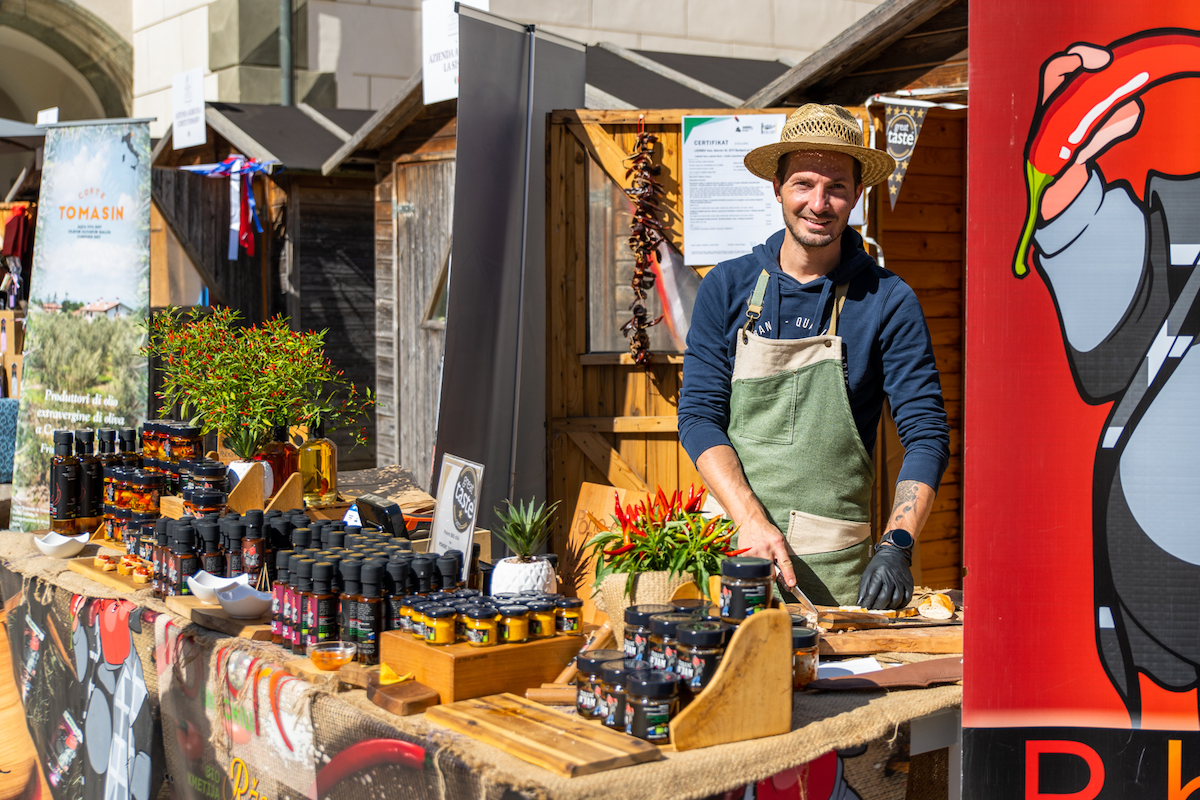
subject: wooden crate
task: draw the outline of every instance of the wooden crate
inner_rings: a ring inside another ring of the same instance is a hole
[[[481,648],[465,643],[443,646],[429,645],[402,631],[388,631],[381,635],[381,661],[402,675],[412,671],[414,679],[437,692],[443,704],[461,700],[508,692],[523,695],[526,689],[553,681],[578,653],[587,640],[583,636],[560,636],[518,644],[499,645]]]

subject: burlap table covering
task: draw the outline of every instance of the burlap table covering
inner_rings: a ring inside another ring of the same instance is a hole
[[[664,760],[570,779],[564,778],[492,747],[426,721],[425,716],[397,717],[368,702],[364,691],[312,695],[323,712],[352,725],[356,716],[375,737],[389,728],[427,739],[438,747],[438,759],[451,757],[464,763],[473,775],[473,788],[446,786],[445,797],[475,796],[496,798],[508,788],[532,797],[560,800],[609,800],[613,797],[635,797],[642,800],[703,798],[769,777],[829,752],[902,736],[909,721],[944,709],[961,707],[962,686],[954,685],[926,689],[888,692],[807,692],[794,696],[792,731],[788,734],[678,753],[666,752]],[[37,576],[67,590],[96,597],[116,597],[122,595],[67,569],[64,561],[42,556],[29,535],[0,531],[0,558],[9,568],[28,576]],[[158,611],[172,613],[145,589],[127,598]],[[280,647],[239,641],[266,656],[274,652],[280,664],[292,657]],[[919,656],[899,655],[895,660],[919,660]]]

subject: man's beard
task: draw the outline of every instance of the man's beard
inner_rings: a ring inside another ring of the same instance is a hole
[[[843,223],[839,226],[831,228],[829,233],[813,233],[803,228],[804,220],[800,217],[785,217],[785,226],[794,242],[802,246],[818,248],[830,245],[837,242],[847,226],[848,222]],[[836,225],[838,221],[834,218],[829,221]]]

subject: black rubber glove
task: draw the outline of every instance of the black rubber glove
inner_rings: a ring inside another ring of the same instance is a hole
[[[899,547],[886,544],[879,546],[865,569],[860,581],[860,591],[857,604],[867,609],[896,609],[904,607],[911,600],[913,592],[913,580],[911,570],[911,554]]]

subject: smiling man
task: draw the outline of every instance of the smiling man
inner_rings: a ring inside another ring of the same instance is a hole
[[[797,586],[815,603],[897,609],[907,603],[912,595],[911,554],[949,459],[949,432],[929,332],[914,292],[897,276],[880,267],[864,250],[861,237],[847,223],[864,187],[885,181],[896,165],[886,152],[864,147],[859,123],[844,107],[807,104],[790,115],[779,142],[748,153],[745,166],[758,177],[773,181],[785,227],[745,256],[718,265],[704,278],[695,304],[685,357],[678,417],[680,439],[716,499],[739,526],[739,547],[774,562],[784,590]],[[906,451],[884,537],[872,549],[869,502],[875,473],[871,455],[885,398]]]

